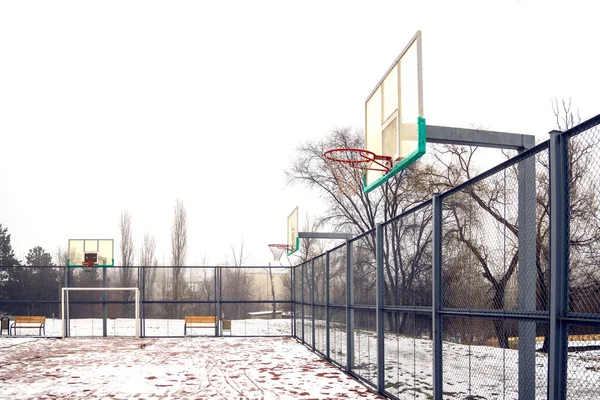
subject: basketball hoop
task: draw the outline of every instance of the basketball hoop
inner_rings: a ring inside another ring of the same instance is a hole
[[[391,169],[391,157],[378,155],[366,149],[350,148],[338,148],[328,150],[323,154],[338,184],[340,191],[348,196],[352,196],[358,193],[362,186],[364,176],[368,170],[378,171],[386,173]]]
[[[268,245],[274,257],[274,261],[280,261],[281,257],[285,251],[289,251],[289,247],[287,245],[283,244],[270,244]]]
[[[83,264],[83,270],[86,272],[91,272],[95,263],[96,262],[89,260],[91,261],[85,261],[81,264]]]

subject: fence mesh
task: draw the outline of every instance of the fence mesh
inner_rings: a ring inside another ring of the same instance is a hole
[[[140,287],[142,336],[184,336],[184,316],[218,316],[228,319],[228,329],[222,330],[224,335],[239,336],[292,336],[292,287],[291,268],[259,267],[118,267],[84,269],[78,268],[17,266],[0,268],[0,313],[10,320],[17,315],[38,315],[47,317],[46,336],[62,336],[61,317],[61,293],[63,287],[88,288],[103,288]],[[69,291],[69,336],[133,336],[135,332],[135,291]],[[214,336],[219,333],[214,326],[191,330],[190,334]]]
[[[569,338],[568,363],[567,366],[567,398],[578,399],[596,399],[600,398],[600,386],[598,382],[600,374],[600,326],[595,326],[572,324],[568,328]]]
[[[346,289],[347,285],[346,268],[346,246],[341,246],[329,252],[329,283],[330,287],[329,300],[330,304],[339,305],[346,305]]]
[[[354,350],[354,357],[352,371],[357,375],[367,382],[375,386],[377,381],[377,343],[376,320],[376,314],[374,310],[354,310],[354,334],[353,338]]]
[[[432,238],[432,209],[429,205],[420,209],[384,224],[383,228],[384,242],[384,254],[383,258],[384,276],[384,305],[389,306],[431,306],[432,296]]]
[[[375,250],[375,232],[372,231],[349,242],[352,256],[351,265],[352,276],[353,280],[352,285],[353,289],[352,294],[352,305],[357,305],[374,306],[376,303],[376,273]]]
[[[384,348],[385,372],[385,392],[397,398],[406,399],[425,399],[432,398],[433,392],[432,370],[433,366],[431,331],[431,316],[427,315],[396,312],[385,312],[386,323]]]
[[[343,368],[347,368],[347,326],[346,309],[339,307],[330,307],[330,326],[329,330],[330,340],[330,359]]]
[[[598,245],[600,239],[600,128],[596,126],[568,139],[568,165],[570,173],[569,204],[569,289],[570,309],[571,313],[588,314],[600,314],[600,270],[598,266],[600,262],[600,249]]]
[[[315,306],[315,344],[314,342],[315,350],[323,356],[326,356],[327,347],[326,338],[327,331],[326,324],[326,307],[322,306]]]

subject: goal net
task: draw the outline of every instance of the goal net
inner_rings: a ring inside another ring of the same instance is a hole
[[[74,328],[80,331],[76,336],[99,336],[96,331],[103,332],[105,336],[108,331],[112,331],[110,336],[130,336],[133,332],[136,338],[140,338],[140,288],[132,287],[123,288],[119,287],[63,287],[61,294],[61,316],[62,338],[73,336],[71,332]],[[70,317],[70,312],[71,306],[69,294],[73,292],[91,292],[93,291],[109,293],[117,291],[131,294],[130,298],[134,301],[134,309],[132,315],[125,316],[125,318],[113,318],[107,319],[105,315],[103,318],[89,318],[72,320],[76,321],[78,326],[74,326]]]

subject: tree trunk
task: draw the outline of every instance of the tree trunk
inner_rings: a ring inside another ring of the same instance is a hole
[[[500,349],[501,348],[509,349],[508,335],[504,329],[503,321],[499,320],[494,320],[493,322]],[[496,284],[498,285],[494,285],[494,292],[492,308],[496,309],[501,310],[504,308],[505,285],[501,283]]]
[[[499,320],[495,320],[493,321],[497,339],[498,337],[499,347],[502,348],[509,349],[509,344],[508,335],[505,330],[504,327],[503,321]]]

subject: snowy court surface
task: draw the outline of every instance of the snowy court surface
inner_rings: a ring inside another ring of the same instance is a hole
[[[291,338],[195,338],[87,338],[54,339],[36,338],[0,338],[0,399],[75,399],[80,398],[131,399],[280,399],[308,398],[329,399],[352,398],[380,398],[365,387],[328,363]]]

